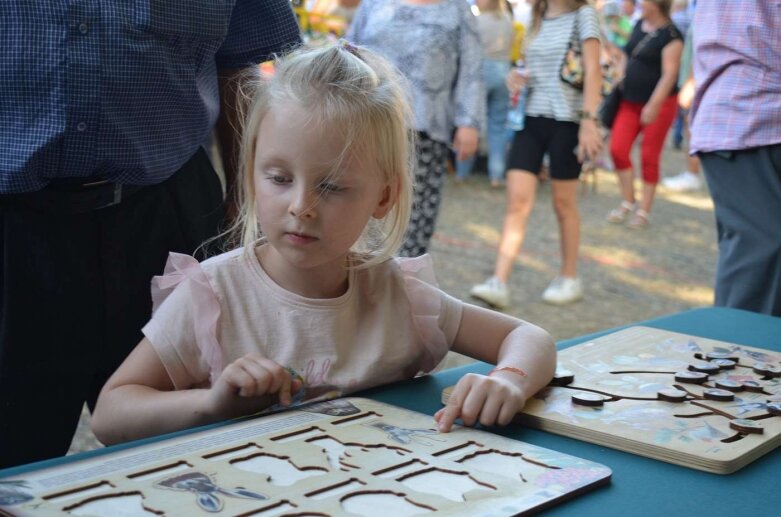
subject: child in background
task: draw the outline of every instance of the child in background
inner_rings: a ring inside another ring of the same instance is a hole
[[[155,311],[142,341],[104,386],[93,416],[92,429],[103,443],[115,443],[251,414],[270,408],[332,398],[381,384],[407,379],[432,370],[450,350],[499,365],[488,376],[469,374],[460,379],[446,407],[435,415],[439,430],[447,433],[457,417],[467,424],[507,424],[531,396],[549,382],[555,368],[555,347],[546,331],[521,320],[464,303],[435,288],[430,257],[391,258],[404,238],[412,197],[412,150],[409,106],[401,78],[385,60],[365,49],[343,43],[326,48],[296,51],[279,62],[273,79],[256,84],[242,140],[243,210],[237,226],[243,247],[200,263],[188,256],[171,254],[165,276],[156,278]]]

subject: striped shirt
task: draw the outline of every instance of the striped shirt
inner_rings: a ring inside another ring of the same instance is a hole
[[[696,92],[691,111],[691,153],[741,150],[781,143],[781,2],[777,0],[703,0],[698,3],[694,21],[694,68]]]
[[[560,71],[576,22],[578,25],[580,42],[593,38],[600,39],[601,32],[597,13],[592,6],[583,6],[578,10],[550,18],[543,19],[539,31],[529,43],[526,54],[526,63],[529,73],[529,93],[525,111],[527,115],[547,117],[560,121],[579,121],[578,113],[582,108],[583,98],[582,91],[576,89],[561,80]]]
[[[137,0],[62,0],[9,2],[3,8],[3,30],[0,34],[0,92],[0,194],[40,190],[54,179],[102,178],[121,183],[144,185],[163,182],[186,162],[205,140],[220,111],[216,69],[245,67],[259,62],[299,41],[299,30],[288,0],[201,0],[175,1]]]

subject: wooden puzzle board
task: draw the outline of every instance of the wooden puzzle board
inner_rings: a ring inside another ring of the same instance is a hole
[[[781,354],[770,351],[645,327],[634,327],[559,351],[558,381],[567,383],[569,374],[575,375],[567,386],[552,386],[540,392],[528,403],[519,417],[522,422],[543,430],[696,469],[724,474],[733,472],[781,445],[781,377]],[[676,381],[676,372],[691,372],[681,376],[696,375],[696,368],[709,370],[707,363],[728,361],[731,356],[736,364],[707,374],[705,384]],[[573,402],[573,395],[580,397],[584,393],[605,399],[600,406],[587,406]],[[679,398],[685,391],[685,400],[681,402],[658,400],[660,390]],[[732,400],[712,400],[711,396],[729,397],[732,392]]]
[[[463,426],[443,435],[434,430],[432,417],[367,399],[347,398],[318,404],[115,452],[0,480],[0,514],[21,515],[204,515],[218,511],[223,515],[368,515],[418,515],[437,511],[440,515],[485,516],[515,515],[536,511],[609,481],[612,472],[602,465]]]

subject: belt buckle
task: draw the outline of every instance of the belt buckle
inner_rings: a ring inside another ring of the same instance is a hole
[[[102,205],[96,207],[95,210],[98,210],[116,205],[120,203],[122,199],[122,184],[118,183],[113,184],[113,196],[112,200]],[[104,182],[97,182],[89,185],[99,185]]]

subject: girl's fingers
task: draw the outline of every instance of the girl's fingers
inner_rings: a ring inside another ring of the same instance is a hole
[[[241,396],[247,396],[254,390],[255,382],[254,378],[243,368],[237,364],[232,364],[223,371],[222,378],[226,384]]]
[[[491,426],[497,423],[498,417],[503,405],[503,399],[505,398],[494,393],[487,396],[480,412],[479,421],[481,425]]]
[[[235,367],[243,371],[252,381],[243,376],[244,388],[239,394],[245,397],[259,396],[275,393],[279,394],[280,400],[285,405],[289,404],[292,398],[291,393],[292,380],[289,372],[273,361],[268,359],[252,355],[247,355],[234,363]]]
[[[497,417],[496,422],[500,426],[508,425],[519,411],[521,410],[523,406],[518,407],[518,405],[513,401],[505,401],[502,405]]]
[[[452,392],[446,406],[435,413],[434,418],[440,432],[449,432],[456,419],[460,418],[465,425],[472,426],[478,423],[488,426],[493,425],[506,425],[512,421],[516,414],[522,407],[523,401],[520,392],[517,387],[509,387],[507,384],[488,377],[470,374],[461,379]]]
[[[438,425],[439,432],[449,432],[453,424],[457,418],[461,417],[463,400],[469,392],[471,383],[475,374],[468,374],[461,378],[454,388],[445,407],[435,414],[435,420]]]
[[[278,392],[279,401],[281,405],[286,406],[290,405],[292,401],[291,386],[292,382],[292,378],[288,372],[284,372],[281,381],[281,385]]]
[[[437,412],[434,417],[440,432],[448,432],[450,431],[455,420],[460,416],[461,406],[460,398],[462,397],[458,384],[451,394],[446,406]]]
[[[469,390],[466,394],[460,410],[460,416],[465,425],[469,426],[473,426],[477,423],[483,409],[487,396],[486,390],[481,388],[476,382],[475,385],[470,386]]]
[[[240,391],[240,396],[246,397],[259,396],[269,392],[269,386],[273,383],[273,379],[270,373],[261,365],[254,361],[246,359],[243,359],[237,362],[237,366],[243,370],[248,377],[252,378],[251,384],[247,384],[244,390]]]

